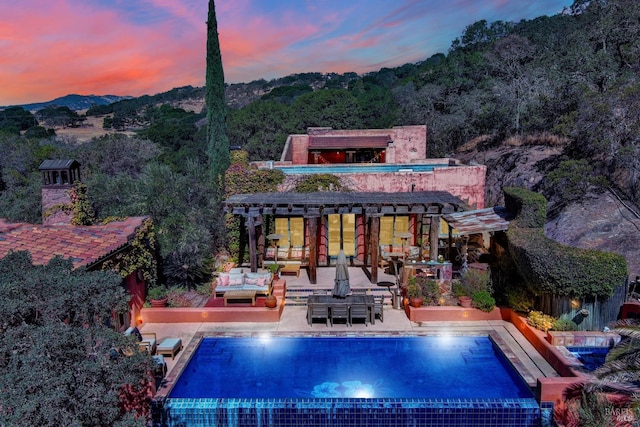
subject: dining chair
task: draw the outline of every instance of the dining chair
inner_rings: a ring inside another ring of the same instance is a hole
[[[309,325],[312,326],[314,319],[320,319],[324,320],[326,326],[328,326],[329,320],[329,309],[327,304],[320,304],[312,303],[308,304],[307,311],[307,320]]]
[[[350,312],[349,321],[353,326],[354,320],[362,319],[366,327],[368,325],[370,318],[369,312],[369,308],[367,304],[355,303],[350,306]]]
[[[374,320],[377,316],[379,318],[381,322],[383,322],[384,312],[384,295],[382,295],[374,297],[373,314]]]
[[[330,320],[332,327],[336,319],[337,320],[344,320],[346,325],[350,327],[349,312],[349,306],[345,303],[339,303],[335,304],[330,304]]]

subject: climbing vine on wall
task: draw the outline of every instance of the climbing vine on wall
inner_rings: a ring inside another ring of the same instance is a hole
[[[136,232],[127,250],[118,253],[102,264],[102,270],[115,270],[124,278],[133,272],[140,271],[143,278],[149,286],[155,286],[157,279],[156,240],[152,219],[146,219]]]
[[[73,188],[70,191],[70,196],[72,207],[73,215],[70,222],[75,225],[91,225],[95,219],[95,214],[89,199],[88,194],[87,186],[83,183],[76,181]]]

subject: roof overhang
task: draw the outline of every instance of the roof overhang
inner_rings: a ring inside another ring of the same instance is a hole
[[[377,148],[382,149],[387,148],[389,143],[392,142],[390,135],[380,136],[310,136],[308,148],[310,150],[362,149],[371,148]]]
[[[458,212],[444,215],[443,218],[450,226],[456,230],[458,235],[465,235],[476,234],[486,232],[504,231],[508,229],[509,221],[513,219],[513,215],[503,207],[494,207],[477,210],[462,212]]]
[[[308,217],[350,213],[374,216],[413,214],[441,215],[461,211],[465,205],[463,201],[447,192],[441,191],[428,191],[424,192],[391,193],[377,192],[325,192],[303,193],[289,192],[240,194],[229,197],[224,203],[226,212],[238,215],[256,217],[260,215],[303,216]]]

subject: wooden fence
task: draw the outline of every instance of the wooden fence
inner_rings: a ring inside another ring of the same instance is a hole
[[[605,326],[618,319],[621,306],[625,302],[629,287],[627,282],[615,288],[614,293],[610,298],[604,299],[589,298],[577,299],[573,299],[569,297],[562,297],[551,295],[541,295],[536,303],[536,309],[549,314],[555,317],[572,320],[578,325],[578,330],[583,331],[602,331]]]

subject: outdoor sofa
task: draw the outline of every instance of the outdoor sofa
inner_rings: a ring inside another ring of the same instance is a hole
[[[243,268],[233,268],[227,273],[222,271],[218,276],[214,282],[214,295],[223,294],[228,291],[235,290],[241,290],[254,291],[258,294],[262,294],[267,295],[271,294],[273,276],[270,271],[260,271],[254,273]]]

